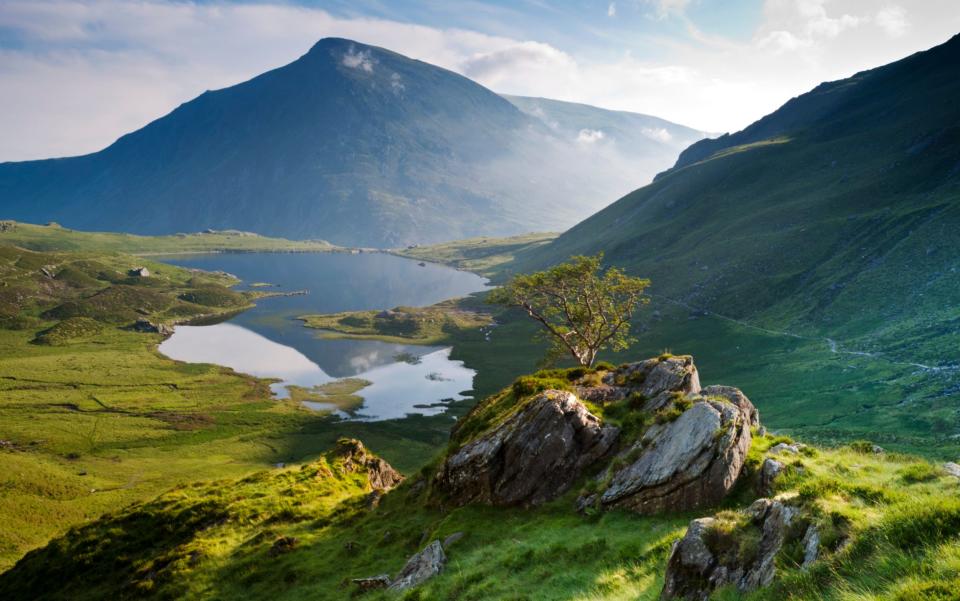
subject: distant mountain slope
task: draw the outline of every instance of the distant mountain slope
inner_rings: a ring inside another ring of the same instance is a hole
[[[683,152],[674,168],[521,259],[520,267],[536,268],[579,254],[604,251],[608,259],[654,280],[653,294],[690,308],[695,316],[707,311],[775,331],[831,341],[832,351],[857,351],[896,367],[905,376],[895,384],[899,415],[911,418],[884,424],[943,437],[960,434],[955,409],[960,383],[958,376],[960,338],[960,36],[946,43],[889,65],[820,86],[736,134],[699,142]],[[868,422],[881,392],[871,395],[848,388],[833,390],[840,404],[847,398],[867,399],[840,412],[822,409],[816,418],[839,428]]]
[[[290,238],[322,238],[339,244],[389,246],[438,241],[476,235],[508,234],[538,229],[567,227],[653,175],[641,165],[609,160],[609,154],[558,134],[484,87],[449,71],[382,49],[342,39],[323,39],[297,61],[230,88],[207,92],[100,152],[80,157],[0,164],[0,217],[37,222],[56,220],[70,227],[154,234],[206,229],[237,229]],[[677,148],[650,147],[659,162],[676,155]],[[558,167],[569,177],[555,178]]]
[[[656,117],[634,112],[608,110],[589,105],[543,98],[503,95],[506,99],[526,113],[541,120],[554,131],[567,138],[609,148],[654,174],[669,167],[674,161],[663,162],[671,155],[679,153],[694,143],[705,138],[706,133]]]

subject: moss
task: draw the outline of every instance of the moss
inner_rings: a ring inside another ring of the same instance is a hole
[[[221,286],[208,286],[206,287],[190,290],[179,295],[179,299],[195,304],[212,307],[239,307],[249,303],[242,294]]]
[[[103,325],[92,319],[85,317],[73,317],[59,322],[53,326],[37,334],[34,340],[35,344],[54,345],[61,345],[95,336],[103,331]]]

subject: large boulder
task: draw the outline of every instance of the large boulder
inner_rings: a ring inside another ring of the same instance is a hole
[[[770,584],[775,574],[776,557],[786,542],[798,536],[796,528],[791,528],[801,509],[780,500],[764,498],[756,501],[730,523],[731,517],[709,517],[692,520],[684,537],[674,544],[668,563],[661,599],[682,599],[706,601],[714,589],[732,584],[742,594]],[[812,524],[801,530],[805,566],[816,559],[819,549],[819,534]]]
[[[736,405],[710,398],[686,399],[690,406],[672,421],[654,424],[633,445],[622,452],[598,481],[604,483],[599,491],[582,497],[579,502],[580,507],[623,508],[646,514],[668,511],[683,511],[715,504],[724,498],[736,482],[744,465],[751,441],[750,423]]]
[[[509,505],[532,506],[548,501],[567,491],[588,467],[609,454],[614,447],[619,431],[616,427],[603,425],[571,392],[551,390],[536,395],[512,416],[497,427],[465,445],[446,458],[435,479],[435,485],[452,502],[459,505],[476,502],[505,506]]]
[[[721,385],[712,385],[702,389],[700,394],[705,397],[714,397],[726,400],[737,406],[748,422],[750,426],[760,426],[759,413],[755,407],[742,391],[734,387]]]

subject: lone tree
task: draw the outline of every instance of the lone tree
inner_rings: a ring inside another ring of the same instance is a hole
[[[591,367],[601,349],[624,350],[634,340],[629,337],[630,320],[637,307],[650,301],[644,293],[651,280],[627,276],[621,269],[613,267],[602,269],[601,264],[603,253],[592,256],[575,256],[568,262],[557,265],[545,271],[515,277],[505,285],[491,293],[488,300],[496,304],[522,308],[532,318],[543,325],[545,337],[551,344],[547,357],[548,363],[569,354],[581,365]]]

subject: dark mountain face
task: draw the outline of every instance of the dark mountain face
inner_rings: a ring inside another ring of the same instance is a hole
[[[575,255],[605,251],[606,259],[653,280],[652,292],[663,314],[680,306],[680,320],[659,322],[660,339],[679,345],[681,334],[708,315],[726,316],[720,328],[726,337],[743,321],[771,333],[786,332],[808,342],[824,372],[796,362],[792,384],[822,381],[823,388],[803,398],[785,398],[787,365],[801,360],[801,353],[779,357],[769,396],[785,400],[778,414],[767,404],[766,412],[798,427],[826,419],[838,430],[864,428],[898,430],[903,436],[948,436],[959,432],[955,410],[943,405],[960,391],[960,376],[955,349],[960,342],[960,123],[960,36],[940,46],[845,80],[823,84],[738,133],[697,143],[683,153],[673,168],[522,259],[518,269],[539,268]],[[729,344],[726,338],[712,339],[706,324],[683,351],[697,353]],[[739,346],[727,357],[728,364],[771,361]],[[851,356],[863,364],[848,365]]]
[[[612,173],[603,155],[555,133],[499,96],[460,75],[378,48],[339,39],[324,39],[295,62],[233,87],[206,93],[98,153],[80,157],[0,165],[0,206],[5,217],[29,221],[56,220],[73,227],[155,233],[231,228],[296,238],[323,238],[341,244],[387,246],[569,226],[645,178],[627,163]],[[553,176],[565,164],[573,170],[570,179]],[[664,161],[675,149],[655,149]]]

